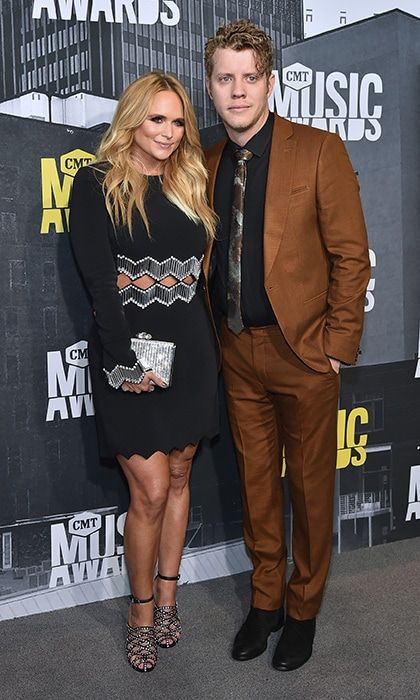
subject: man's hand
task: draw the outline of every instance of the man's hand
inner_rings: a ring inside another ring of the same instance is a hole
[[[155,385],[165,389],[168,385],[164,382],[160,376],[151,370],[146,372],[142,382],[138,383],[129,382],[125,382],[121,385],[121,389],[126,392],[139,393],[137,394],[145,392],[148,393],[154,391]]]
[[[329,357],[328,359],[329,359],[331,366],[333,370],[336,374],[339,374],[340,369],[341,365],[340,361],[334,358]]]

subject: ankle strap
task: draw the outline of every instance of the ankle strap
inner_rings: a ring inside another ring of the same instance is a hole
[[[137,604],[145,604],[150,602],[153,601],[154,597],[153,594],[150,598],[146,599],[141,599],[137,598],[131,594],[130,595],[129,597],[130,603]]]
[[[177,581],[180,579],[180,575],[178,572],[178,575],[174,576],[165,576],[163,575],[158,571],[156,575],[156,578],[159,578],[166,581]]]

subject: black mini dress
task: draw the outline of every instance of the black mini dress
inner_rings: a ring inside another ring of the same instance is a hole
[[[159,177],[149,176],[145,204],[150,230],[150,237],[137,210],[134,215],[131,237],[127,227],[114,228],[107,212],[101,182],[103,175],[95,166],[80,168],[75,177],[70,206],[70,235],[75,257],[92,302],[95,321],[89,339],[89,361],[100,455],[107,459],[120,454],[127,458],[137,453],[146,459],[158,450],[165,453],[214,436],[218,431],[217,364],[214,334],[203,296],[201,266],[206,243],[204,226],[191,220],[164,196]],[[170,387],[163,389],[156,386],[154,392],[137,394],[123,391],[120,387],[125,378],[129,381],[140,377],[142,369],[131,347],[131,338],[142,332],[150,333],[153,339],[171,341],[176,344],[172,382]],[[144,289],[135,284],[145,274],[148,287]]]

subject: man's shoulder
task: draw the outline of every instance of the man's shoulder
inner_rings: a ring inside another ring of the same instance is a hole
[[[273,134],[274,139],[279,138],[293,136],[304,143],[321,145],[325,140],[331,138],[340,140],[339,136],[330,132],[308,125],[292,121],[280,116],[275,115],[274,121]]]
[[[214,144],[205,149],[204,154],[208,171],[212,173],[216,171],[225,146],[228,139],[224,138],[224,139],[218,141]]]
[[[226,137],[221,139],[220,139],[215,143],[204,149],[204,154],[207,161],[211,160],[218,157],[221,152],[222,152],[227,141]]]

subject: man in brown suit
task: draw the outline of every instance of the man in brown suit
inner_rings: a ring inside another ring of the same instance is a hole
[[[311,657],[316,617],[320,607],[331,555],[340,363],[353,364],[357,359],[363,321],[365,293],[370,274],[367,239],[357,180],[342,141],[337,135],[287,121],[268,112],[267,99],[273,88],[271,39],[261,30],[243,19],[219,30],[206,44],[205,56],[208,91],[225,126],[228,137],[207,152],[210,200],[221,220],[218,240],[207,252],[203,269],[210,285],[214,311],[221,319],[219,331],[228,408],[241,476],[245,541],[253,562],[251,610],[233,642],[232,657],[238,660],[252,659],[265,651],[269,634],[285,625],[273,658],[274,668],[284,671],[300,667]],[[293,511],[293,574],[285,583],[287,556],[284,532],[281,469],[283,447],[286,455],[288,484]]]

